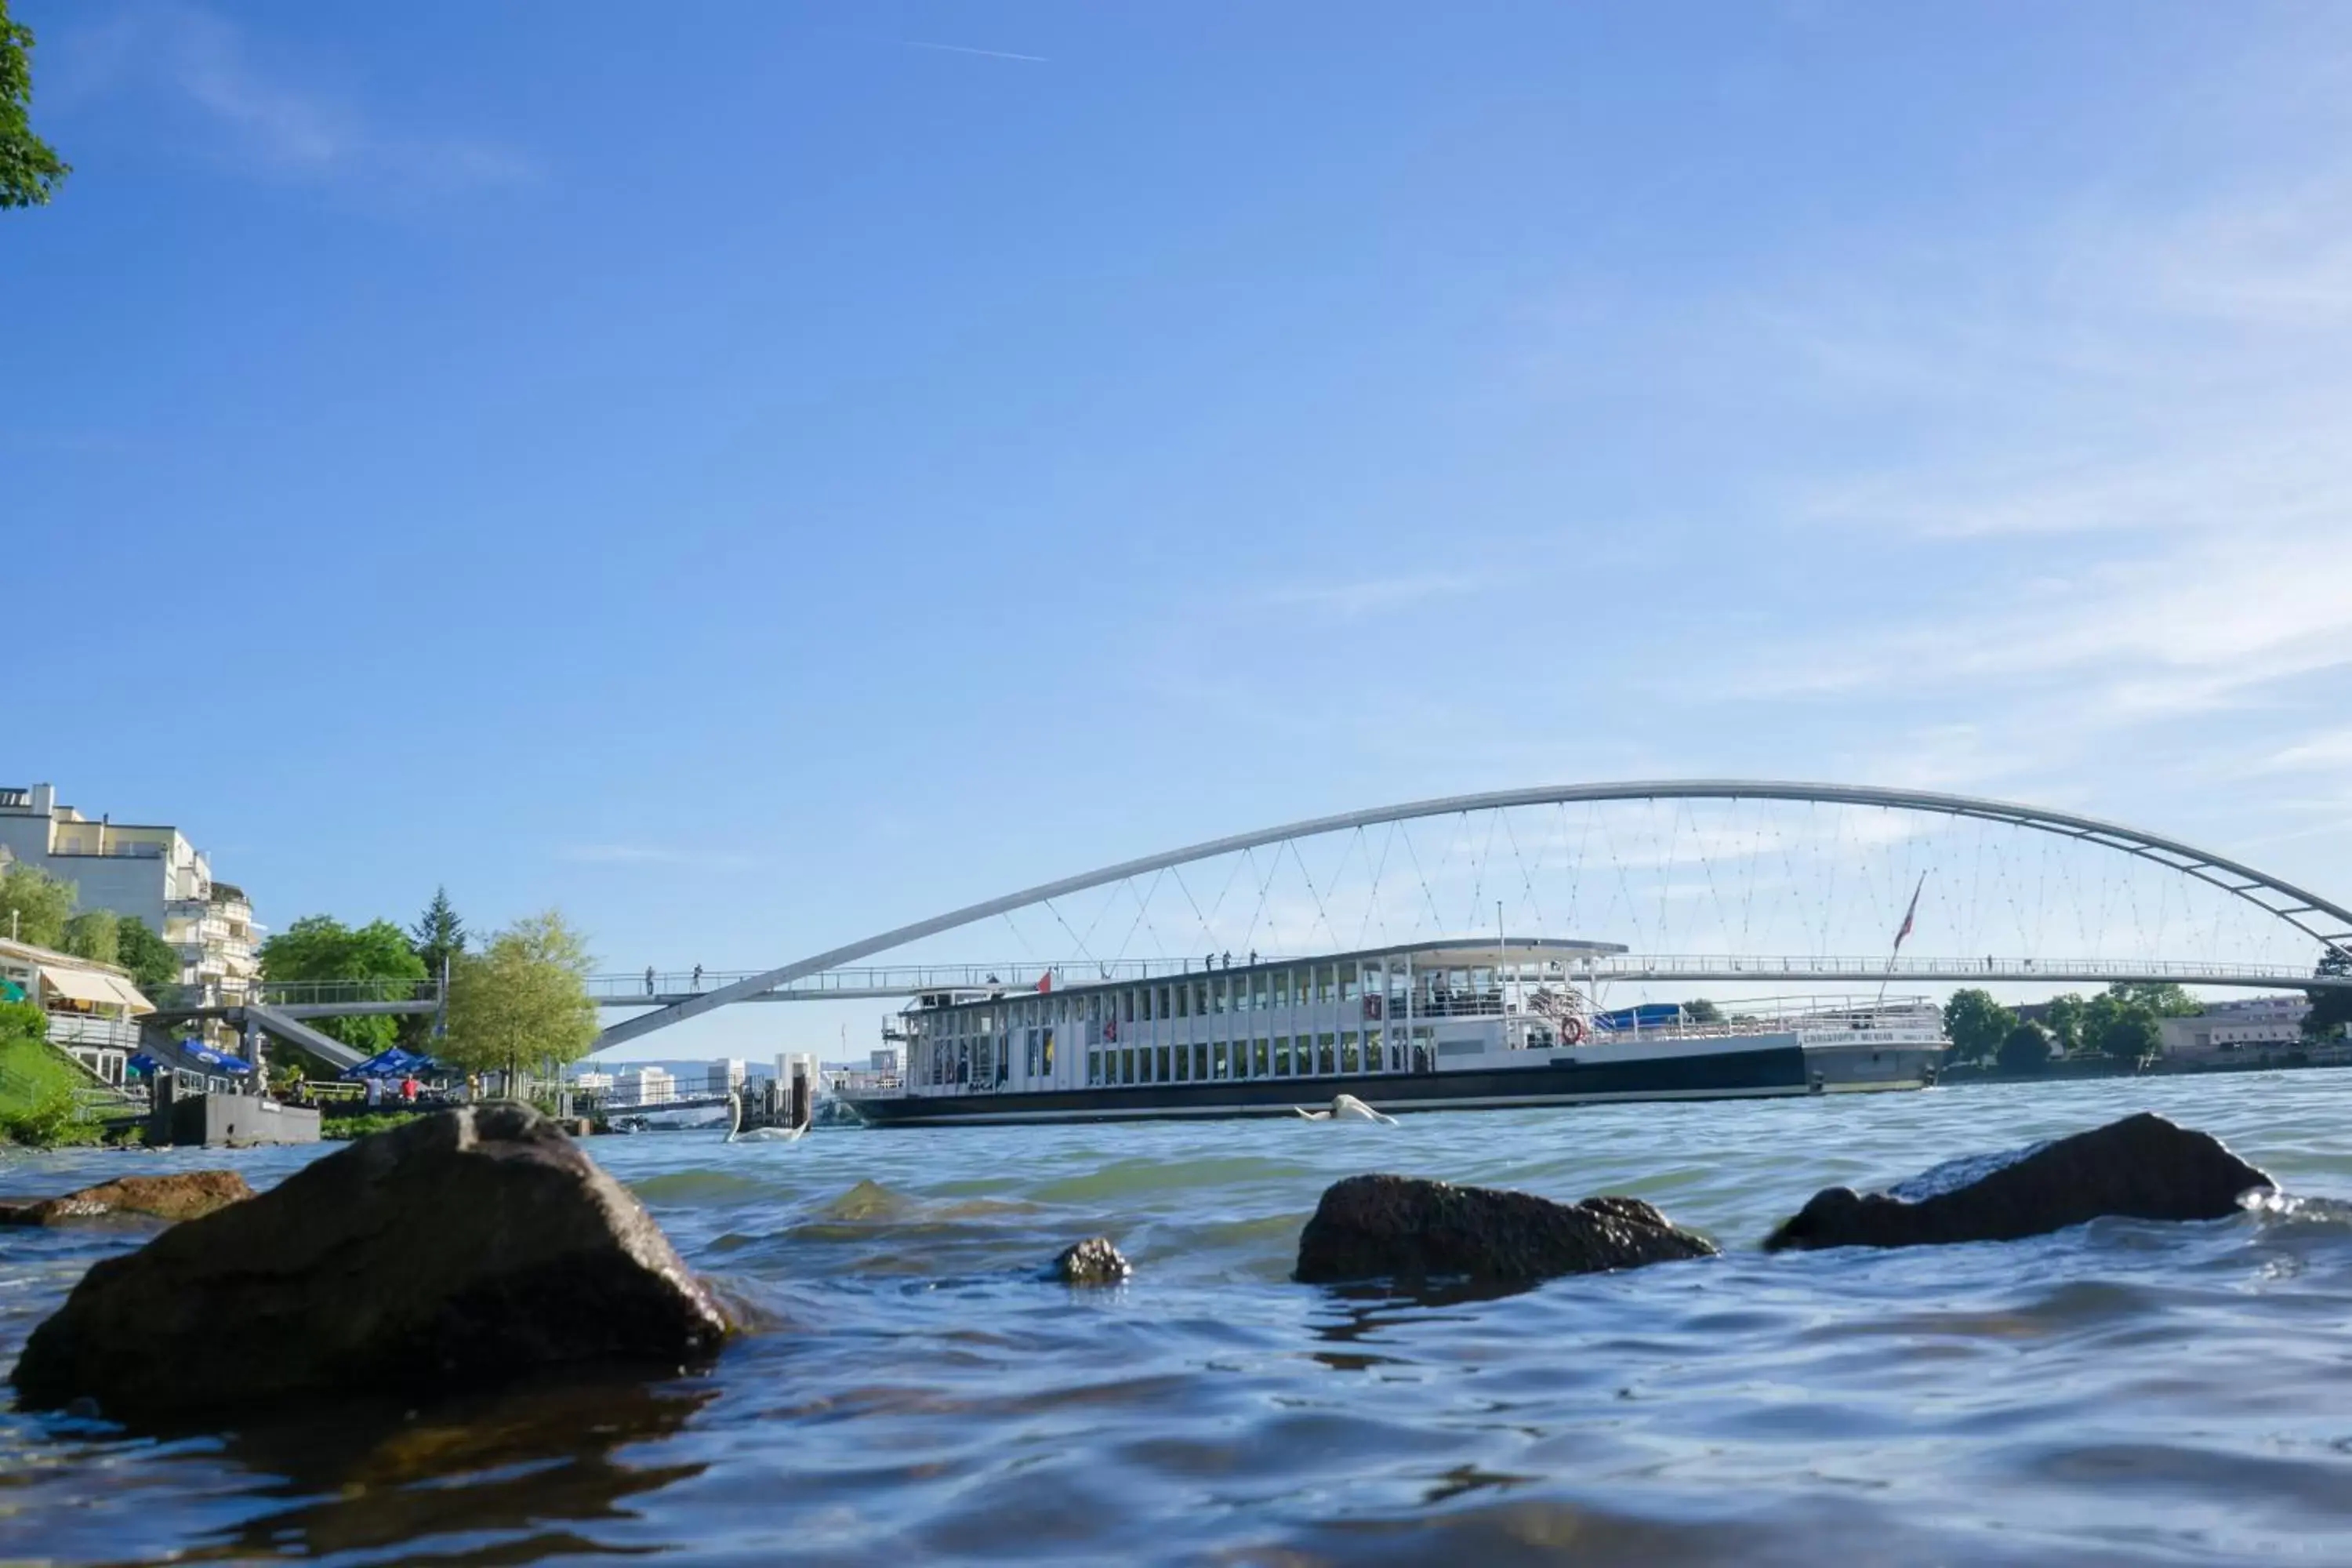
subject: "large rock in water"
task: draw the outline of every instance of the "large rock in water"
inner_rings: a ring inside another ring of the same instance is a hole
[[[550,1120],[520,1104],[497,1103],[425,1116],[315,1162],[268,1192],[163,1232],[137,1252],[95,1264],[58,1312],[35,1329],[11,1377],[26,1406],[45,1409],[87,1396],[116,1419],[184,1421],[295,1397],[367,1390],[415,1394],[500,1379],[558,1363],[617,1362],[676,1366],[713,1351],[728,1328],[720,1310],[639,1205]]]
[[[48,1226],[66,1221],[126,1216],[177,1222],[197,1218],[255,1195],[242,1175],[231,1171],[208,1170],[153,1176],[128,1175],[52,1198],[27,1202],[0,1203],[0,1225]]]
[[[1948,1163],[1882,1194],[1860,1194],[1842,1186],[1820,1192],[1766,1240],[1766,1250],[1864,1246],[1880,1247],[2023,1238],[2110,1215],[2173,1221],[2215,1219],[2238,1212],[2241,1194],[2275,1185],[2265,1173],[2235,1156],[2219,1140],[2152,1113],[2140,1113],[2088,1131],[2005,1153]]]
[[[1095,1286],[1117,1284],[1129,1278],[1131,1267],[1109,1237],[1100,1236],[1085,1239],[1064,1250],[1055,1260],[1051,1272],[1053,1278],[1071,1286]]]
[[[1674,1226],[1654,1206],[1634,1198],[1601,1195],[1570,1205],[1520,1192],[1466,1186],[1391,1174],[1348,1177],[1328,1188],[1301,1236],[1295,1279],[1311,1284],[1388,1278],[1411,1284],[1451,1277],[1498,1283],[1528,1283],[1560,1275],[1602,1271],[1717,1254],[1713,1243]]]

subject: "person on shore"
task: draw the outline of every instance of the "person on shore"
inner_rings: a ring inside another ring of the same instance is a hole
[[[413,1109],[416,1103],[421,1089],[420,1081],[411,1073],[404,1078],[400,1087],[401,1097],[404,1105]]]

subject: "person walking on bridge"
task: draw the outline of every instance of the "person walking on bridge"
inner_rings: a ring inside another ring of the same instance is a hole
[[[703,976],[703,966],[698,963],[694,966],[692,973],[692,988],[698,993],[701,987]]]
[[[649,965],[645,973],[645,994],[649,997],[656,995],[656,973],[653,966]]]

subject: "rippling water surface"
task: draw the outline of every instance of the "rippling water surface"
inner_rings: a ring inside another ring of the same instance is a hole
[[[822,1132],[796,1145],[725,1145],[710,1133],[597,1140],[592,1151],[645,1200],[690,1261],[762,1326],[699,1376],[562,1383],[418,1412],[352,1406],[163,1443],[62,1417],[0,1416],[0,1558],[97,1562],[311,1556],[348,1563],[509,1563],[659,1552],[695,1561],[888,1561],[1820,1563],[2352,1561],[2352,1222],[2326,1204],[2194,1226],[2111,1221],[2023,1244],[1762,1257],[1759,1238],[1822,1184],[1882,1185],[1944,1159],[2074,1131],[2144,1108],[2217,1132],[2300,1195],[2352,1200],[2345,1072],[2307,1072],[1801,1100],[1411,1116],[1395,1127],[1297,1122]],[[1559,1198],[1630,1192],[1724,1244],[1727,1258],[1552,1284],[1500,1299],[1427,1301],[1290,1284],[1297,1233],[1327,1182],[1380,1169],[1517,1186]],[[0,1361],[95,1258],[136,1243],[122,1234],[0,1231]],[[230,1163],[267,1185],[310,1156],[284,1152],[0,1156],[0,1194],[53,1192],[122,1171]],[[1034,1278],[1062,1245],[1097,1231],[1116,1237],[1139,1271],[1122,1289],[1078,1293]]]

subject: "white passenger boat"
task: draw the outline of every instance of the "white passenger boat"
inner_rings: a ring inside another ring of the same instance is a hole
[[[842,1086],[841,1097],[871,1123],[891,1125],[1283,1115],[1350,1094],[1382,1111],[1773,1096],[1920,1088],[1932,1083],[1946,1045],[1937,1009],[1927,998],[1783,998],[1699,1007],[1665,1003],[1613,1012],[1591,1006],[1592,964],[1622,947],[1587,942],[1462,940],[1364,951],[1314,959],[1212,963],[1070,984],[1050,976],[1034,990],[925,994],[900,1015],[905,1068],[895,1079]]]

